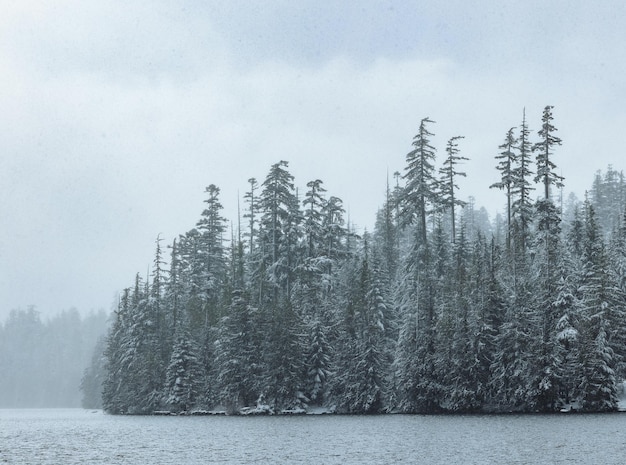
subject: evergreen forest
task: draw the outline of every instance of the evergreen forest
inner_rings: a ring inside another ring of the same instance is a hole
[[[601,412],[616,410],[626,367],[626,184],[623,174],[611,168],[597,173],[584,199],[563,198],[564,182],[558,167],[562,144],[553,120],[553,106],[544,107],[538,131],[530,131],[525,112],[519,125],[503,132],[502,145],[494,144],[493,169],[484,171],[494,195],[501,196],[504,212],[491,222],[485,210],[463,200],[458,184],[469,157],[463,156],[463,137],[452,137],[439,151],[435,147],[436,122],[424,117],[406,155],[406,164],[389,182],[372,231],[357,233],[348,220],[342,200],[328,193],[320,179],[306,182],[306,189],[297,189],[287,161],[274,163],[263,180],[249,179],[238,218],[232,223],[223,217],[219,186],[206,187],[204,206],[196,226],[167,245],[158,237],[150,273],[140,275],[121,293],[103,353],[85,376],[84,385],[97,375],[101,380],[103,409],[112,414],[141,414],[219,410],[234,414],[246,412],[301,412],[317,408],[343,413],[554,412],[566,410]]]
[[[39,312],[33,306],[26,309],[16,309],[11,311],[6,320],[0,326],[0,409],[9,408],[42,408],[81,407],[81,388],[83,395],[83,404],[93,408],[101,408],[101,395],[97,392],[102,380],[97,376],[92,376],[90,371],[84,377],[84,368],[96,365],[90,358],[94,352],[99,359],[106,342],[104,336],[107,329],[108,314],[103,310],[82,315],[75,309],[65,310],[54,316],[42,320]],[[94,384],[92,388],[86,385],[81,386],[81,378]],[[87,398],[89,392],[92,397]]]

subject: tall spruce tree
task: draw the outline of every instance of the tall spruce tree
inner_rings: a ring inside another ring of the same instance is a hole
[[[458,141],[464,136],[457,136],[450,139],[447,144],[446,149],[447,156],[443,163],[443,167],[438,171],[441,175],[440,186],[440,200],[441,208],[450,212],[451,232],[452,242],[456,242],[456,225],[455,210],[458,205],[462,207],[467,203],[458,199],[456,179],[458,176],[465,177],[466,173],[457,170],[456,166],[463,160],[468,160],[468,157],[459,156]]]
[[[585,207],[585,233],[583,255],[584,276],[581,285],[582,298],[581,339],[581,360],[583,371],[581,386],[582,408],[589,411],[611,411],[617,408],[616,356],[611,341],[611,334],[614,330],[616,307],[612,291],[615,287],[608,270],[608,259],[604,242],[596,220],[594,207],[587,201]]]
[[[503,151],[495,157],[499,161],[496,168],[500,173],[500,181],[491,185],[490,188],[497,188],[506,191],[507,207],[506,240],[507,253],[511,251],[512,211],[513,206],[514,170],[517,165],[517,155],[515,151],[517,140],[514,134],[515,128],[510,128],[507,132],[504,143],[498,147]]]
[[[226,276],[226,258],[224,246],[224,234],[226,230],[226,220],[222,216],[222,206],[219,199],[220,189],[212,184],[205,189],[207,196],[205,200],[206,206],[197,225],[200,234],[199,241],[199,256],[200,264],[199,275],[205,328],[215,326],[220,317],[221,299]]]
[[[544,198],[538,200],[535,207],[536,225],[536,232],[534,245],[536,274],[538,278],[536,295],[537,299],[536,324],[536,358],[533,386],[536,409],[543,411],[553,411],[559,408],[559,342],[556,336],[556,328],[560,316],[555,305],[558,297],[558,283],[563,274],[562,266],[559,260],[562,255],[560,240],[561,236],[561,214],[551,198],[551,186],[562,187],[563,178],[555,173],[556,165],[553,160],[554,146],[561,144],[561,140],[554,135],[556,129],[552,124],[552,106],[545,106],[542,119],[543,124],[539,134],[541,141],[533,145],[533,151],[537,153],[537,174],[534,182],[542,182],[544,186]]]
[[[258,197],[256,192],[258,189],[258,182],[255,178],[251,178],[247,180],[250,185],[250,190],[244,194],[244,201],[248,204],[247,213],[244,214],[244,218],[248,218],[248,228],[245,234],[248,238],[248,249],[249,253],[252,253],[254,249],[257,219],[258,205]]]
[[[186,324],[181,324],[177,332],[166,372],[164,391],[164,406],[175,412],[185,412],[193,410],[202,399],[202,387],[203,375],[199,352],[191,335],[186,329]]]
[[[262,354],[259,350],[263,339],[262,328],[262,323],[259,318],[259,312],[247,302],[245,294],[240,288],[233,292],[232,301],[228,314],[220,321],[218,343],[218,351],[216,356],[217,376],[217,401],[231,412],[236,413],[240,408],[254,406],[263,388],[262,374],[264,370],[264,364]]]
[[[532,146],[532,150],[537,153],[536,157],[537,169],[535,178],[535,182],[541,182],[544,186],[544,200],[550,199],[550,186],[554,185],[555,187],[559,188],[563,186],[562,182],[564,178],[555,173],[556,166],[552,159],[554,147],[562,144],[562,140],[553,134],[558,130],[552,124],[553,119],[552,112],[553,106],[547,105],[544,109],[542,117],[542,126],[538,133],[541,140]]]
[[[406,183],[403,195],[403,216],[405,223],[410,224],[417,222],[418,236],[421,242],[425,244],[427,237],[427,222],[428,206],[436,204],[438,180],[435,175],[435,149],[431,144],[430,138],[434,135],[428,130],[427,125],[435,122],[427,118],[423,118],[420,123],[419,132],[414,136],[412,144],[413,148],[406,156],[406,164],[404,177]]]
[[[511,205],[514,224],[514,240],[516,251],[520,254],[525,254],[528,245],[529,237],[529,232],[533,211],[533,207],[531,197],[531,193],[534,189],[530,183],[531,177],[533,173],[531,170],[531,156],[532,148],[530,140],[530,132],[528,126],[524,108],[523,117],[518,142],[518,152],[517,163],[511,172],[512,176],[512,192],[515,198]]]
[[[287,293],[290,273],[287,262],[291,244],[289,234],[293,220],[294,206],[297,202],[293,181],[293,177],[287,170],[289,164],[285,161],[281,161],[272,166],[265,180],[262,185],[263,189],[260,195],[259,204],[260,209],[259,244],[256,252],[258,256],[255,280],[259,292],[258,296],[263,304],[268,301],[276,305],[281,297]]]

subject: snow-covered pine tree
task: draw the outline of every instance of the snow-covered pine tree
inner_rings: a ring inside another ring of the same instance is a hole
[[[495,409],[502,411],[528,411],[530,407],[532,362],[533,340],[532,328],[534,313],[532,287],[530,281],[518,279],[513,288],[509,282],[504,288],[504,295],[511,296],[507,301],[501,325],[496,337],[496,349],[491,367],[492,372],[491,389],[495,396]]]
[[[612,314],[613,318],[611,339],[617,362],[616,367],[616,374],[619,380],[623,381],[626,377],[626,211],[623,218],[621,227],[614,232],[611,239],[608,250],[611,278],[617,284],[614,290],[615,298],[615,306]]]
[[[173,346],[175,329],[178,325],[179,319],[182,314],[183,302],[185,291],[185,287],[182,281],[183,271],[182,269],[183,265],[176,238],[174,239],[171,246],[169,269],[167,273],[167,284],[164,290],[164,295],[163,299],[166,310],[164,317],[165,325],[167,329],[167,344],[170,348]]]
[[[590,200],[595,210],[598,224],[607,234],[617,229],[621,226],[623,212],[626,210],[626,183],[624,175],[622,171],[618,171],[610,164],[603,174],[601,170],[595,174],[590,194]]]
[[[472,305],[472,291],[470,271],[473,260],[473,253],[466,238],[464,225],[461,226],[456,243],[453,248],[450,292],[447,296],[452,313],[450,320],[449,339],[439,342],[449,346],[450,360],[442,360],[440,364],[449,367],[442,375],[445,395],[444,407],[449,410],[459,412],[468,412],[477,411],[482,405],[484,395],[480,377],[480,368],[477,348],[475,344],[478,331],[477,322],[477,316]]]
[[[537,169],[535,178],[535,182],[541,182],[544,186],[544,200],[550,199],[550,187],[553,185],[558,188],[563,186],[562,182],[564,178],[556,173],[556,166],[552,159],[554,147],[562,143],[561,139],[554,134],[557,130],[552,123],[553,119],[552,112],[553,106],[548,105],[543,109],[542,122],[542,126],[538,133],[540,140],[532,146],[532,151],[537,153],[536,157]]]
[[[156,331],[155,319],[148,301],[148,294],[141,279],[137,274],[133,291],[125,291],[118,307],[115,320],[111,329],[105,354],[107,360],[106,367],[108,375],[103,386],[103,408],[110,413],[148,414],[158,409],[161,398],[160,392],[163,384],[159,359],[158,335]]]
[[[612,336],[616,333],[623,316],[615,292],[617,287],[610,273],[606,247],[596,220],[594,208],[587,200],[585,206],[585,232],[582,257],[583,263],[583,276],[580,284],[581,300],[581,362],[583,369],[581,385],[582,409],[592,411],[602,411],[615,410],[617,406],[617,382],[615,370],[617,365],[614,348],[615,341]]]
[[[523,117],[518,142],[518,150],[516,164],[511,172],[512,178],[511,190],[514,196],[511,208],[513,223],[513,242],[517,255],[524,255],[529,244],[529,232],[532,219],[533,209],[531,193],[534,189],[530,183],[531,177],[533,173],[531,170],[531,160],[532,148],[530,140],[530,131],[527,123],[524,108]]]
[[[287,291],[288,278],[291,271],[287,269],[287,257],[281,253],[287,249],[289,228],[292,222],[293,205],[297,203],[293,181],[293,176],[287,171],[288,163],[284,160],[272,166],[262,185],[262,190],[259,200],[259,211],[260,217],[259,226],[258,243],[252,258],[255,267],[252,278],[254,285],[253,294],[259,304],[271,303],[276,304]]]
[[[258,205],[258,197],[256,193],[258,189],[258,181],[254,178],[249,178],[248,181],[251,189],[244,194],[244,199],[248,206],[247,211],[244,215],[244,218],[248,219],[248,226],[247,230],[243,236],[248,238],[248,252],[253,253],[256,237],[256,233]]]
[[[324,268],[323,279],[324,294],[326,298],[332,300],[333,296],[333,292],[340,264],[350,257],[349,246],[350,235],[345,225],[344,217],[345,211],[342,200],[335,196],[330,196],[324,205],[322,213],[323,219],[322,224],[324,253],[326,261]]]
[[[552,106],[546,106],[543,113],[541,130],[539,130],[540,142],[533,145],[533,150],[536,154],[537,168],[535,182],[542,182],[544,186],[544,197],[536,202],[535,211],[536,232],[533,246],[535,275],[537,280],[535,327],[536,349],[534,369],[533,391],[535,395],[535,408],[541,411],[555,411],[560,407],[559,394],[559,348],[556,331],[556,325],[560,318],[554,306],[557,296],[557,284],[565,272],[560,262],[563,252],[561,245],[561,213],[551,198],[551,187],[562,187],[563,178],[555,173],[556,165],[553,160],[555,146],[561,145],[561,140],[553,134],[557,130],[552,124]]]
[[[417,224],[418,240],[425,244],[427,237],[427,222],[428,206],[437,204],[437,188],[438,180],[435,174],[435,148],[431,145],[430,138],[434,135],[426,129],[428,124],[435,122],[427,118],[423,118],[420,123],[419,132],[414,136],[412,146],[414,147],[406,156],[406,164],[404,178],[406,182],[402,198],[402,217],[405,224]]]
[[[477,310],[479,332],[476,336],[476,345],[479,368],[479,380],[484,390],[484,407],[491,410],[496,402],[498,392],[494,385],[492,372],[500,339],[500,332],[505,316],[507,305],[501,280],[502,260],[502,253],[496,241],[492,236],[490,244],[485,247],[482,264],[485,269],[481,269],[483,291],[480,295],[475,295],[474,300]]]
[[[129,358],[127,367],[131,376],[131,402],[128,413],[149,414],[158,409],[160,404],[164,373],[159,345],[158,317],[153,306],[150,301],[149,294],[150,287],[148,282],[143,283],[138,273],[136,276],[134,290],[131,296],[130,318],[131,322],[128,333],[127,345]]]
[[[440,402],[442,393],[440,373],[436,364],[438,357],[436,353],[435,339],[436,319],[435,304],[438,291],[435,280],[431,272],[433,261],[429,244],[418,243],[413,246],[405,261],[403,278],[400,282],[398,288],[399,316],[399,338],[396,354],[395,381],[398,391],[396,396],[399,409],[407,413],[434,413],[441,410]]]
[[[456,178],[466,176],[466,172],[457,171],[457,165],[468,158],[459,155],[458,140],[465,138],[462,136],[457,136],[450,139],[447,144],[446,149],[447,156],[443,163],[443,167],[439,171],[441,178],[439,182],[440,189],[439,200],[441,209],[450,213],[451,234],[452,242],[456,242],[456,224],[455,211],[457,206],[463,207],[466,203],[458,198],[458,187]]]
[[[252,277],[252,294],[257,302],[266,333],[265,343],[262,348],[265,359],[266,370],[263,374],[263,395],[273,408],[292,408],[300,402],[300,394],[304,388],[305,369],[302,343],[303,323],[301,316],[291,303],[291,295],[295,280],[295,272],[303,255],[301,236],[302,215],[293,182],[293,176],[287,171],[288,163],[284,160],[272,166],[263,184],[259,200],[260,213],[259,232],[259,242],[255,249],[254,261],[255,267]]]
[[[518,142],[514,133],[515,128],[510,128],[507,132],[504,142],[498,147],[503,151],[495,157],[499,161],[496,168],[500,173],[500,181],[490,185],[490,188],[497,188],[505,191],[507,200],[506,247],[507,252],[511,253],[511,244],[512,224],[514,175],[513,171],[517,165],[517,155],[515,152],[515,147]]]
[[[388,180],[387,183],[385,201],[382,207],[377,211],[373,247],[379,247],[381,250],[380,255],[382,259],[382,265],[386,270],[389,277],[395,277],[399,262],[399,228],[397,214],[397,201],[390,189]]]
[[[203,371],[199,357],[199,351],[184,322],[181,322],[176,332],[175,340],[166,372],[163,401],[164,405],[173,412],[190,412],[202,401]]]
[[[105,359],[105,369],[108,375],[103,382],[102,402],[103,408],[106,412],[116,414],[125,413],[128,406],[128,401],[124,399],[127,389],[127,368],[124,364],[125,357],[124,348],[129,320],[129,289],[125,289],[123,292],[114,315],[113,322],[108,334],[106,348],[104,353]]]
[[[552,305],[558,318],[555,328],[555,335],[557,343],[555,349],[555,353],[557,361],[558,395],[559,406],[568,409],[579,399],[579,389],[582,378],[582,372],[580,364],[580,322],[581,310],[580,302],[576,295],[575,280],[572,276],[564,276],[558,281],[556,299]]]
[[[171,344],[171,340],[169,336],[168,323],[166,316],[167,310],[167,303],[165,299],[165,294],[167,287],[167,274],[164,267],[165,265],[161,243],[162,240],[159,234],[155,241],[155,256],[153,261],[152,276],[152,284],[149,291],[149,305],[154,316],[155,325],[156,341],[159,351],[155,369],[159,372],[155,376],[161,380],[165,374],[165,370],[170,356]]]
[[[583,411],[598,412],[616,411],[618,405],[617,388],[617,381],[614,368],[615,366],[614,353],[607,339],[607,323],[601,312],[587,317],[584,324],[582,354],[581,360],[583,373],[580,389],[582,398],[581,407]]]
[[[304,210],[304,231],[307,253],[307,258],[314,258],[320,255],[322,251],[320,250],[323,246],[322,238],[323,234],[322,228],[323,216],[323,209],[326,202],[323,194],[327,191],[322,186],[323,182],[318,179],[307,183],[308,188],[303,202]]]
[[[435,326],[436,322],[435,305],[436,288],[431,272],[432,262],[432,252],[428,242],[426,217],[428,213],[428,207],[437,208],[438,181],[434,173],[435,150],[429,139],[432,135],[425,126],[433,120],[424,117],[421,122],[419,131],[412,144],[414,148],[406,157],[405,180],[406,184],[402,194],[402,206],[401,213],[404,226],[414,225],[412,232],[413,237],[409,252],[405,255],[403,267],[404,276],[398,286],[399,304],[399,338],[395,371],[396,396],[399,409],[406,412],[434,412],[440,409],[441,386],[435,362]]]
[[[217,401],[219,405],[226,407],[228,411],[237,412],[240,408],[253,406],[261,393],[262,386],[260,377],[264,370],[262,347],[262,341],[264,336],[258,310],[250,306],[243,291],[237,288],[233,293],[231,306],[227,315],[222,318],[219,327],[216,360]]]
[[[332,375],[332,360],[334,356],[331,338],[331,330],[327,314],[323,311],[319,311],[306,320],[307,339],[305,344],[305,366],[306,368],[305,393],[312,405],[322,406],[326,402],[328,394],[328,384]]]
[[[362,258],[351,279],[349,303],[352,309],[352,320],[344,320],[344,324],[353,325],[342,329],[345,339],[343,346],[345,351],[337,367],[337,378],[334,388],[334,397],[340,410],[351,413],[378,413],[386,407],[385,395],[387,387],[390,347],[387,338],[390,306],[380,274],[380,267],[376,264],[370,267],[371,253],[369,246],[369,233],[364,235]]]
[[[306,383],[305,349],[303,345],[304,324],[288,300],[281,300],[276,307],[268,307],[272,315],[268,321],[265,343],[262,347],[264,352],[266,370],[263,377],[264,389],[262,393],[265,400],[273,410],[302,408],[308,400],[304,395]]]
[[[100,337],[97,342],[92,355],[91,363],[85,370],[81,379],[80,389],[82,393],[81,406],[86,409],[99,409],[103,408],[102,403],[102,397],[103,383],[107,377],[106,364],[106,359],[104,353],[107,341],[105,337]]]
[[[197,279],[200,288],[201,316],[204,320],[202,323],[205,329],[216,325],[221,316],[223,289],[226,277],[226,256],[223,244],[226,227],[226,220],[222,216],[223,208],[219,199],[220,189],[212,183],[205,190],[207,196],[205,200],[206,206],[196,226],[200,234],[198,256],[200,262]]]

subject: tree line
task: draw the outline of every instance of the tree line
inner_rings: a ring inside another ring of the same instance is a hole
[[[554,160],[561,142],[553,122],[553,106],[544,107],[540,128],[532,137],[525,113],[519,126],[508,130],[496,154],[493,189],[501,193],[507,211],[491,222],[470,202],[461,201],[457,180],[463,176],[462,136],[448,140],[438,169],[432,119],[422,119],[401,173],[397,172],[376,215],[374,231],[357,234],[348,222],[342,200],[328,194],[321,180],[309,181],[303,193],[297,190],[285,160],[272,165],[263,182],[249,178],[243,214],[230,229],[222,213],[218,186],[207,186],[205,207],[195,227],[164,247],[159,237],[150,276],[139,276],[121,295],[103,355],[93,372],[102,377],[102,404],[109,413],[147,414],[160,410],[179,412],[216,408],[234,412],[262,405],[274,411],[324,407],[347,413],[524,412],[549,412],[574,408],[586,411],[615,411],[626,364],[625,326],[626,258],[625,187],[621,172],[598,173],[584,201],[562,199],[563,180]]]
[[[82,317],[76,309],[67,310],[42,321],[40,314],[33,306],[28,308],[12,310],[4,323],[0,324],[0,404],[1,408],[79,407],[81,403],[80,385],[83,372],[90,364],[90,356],[99,337],[103,343],[106,332],[108,315],[105,311],[93,312]],[[97,406],[100,399],[94,398]],[[99,352],[103,349],[102,343]]]

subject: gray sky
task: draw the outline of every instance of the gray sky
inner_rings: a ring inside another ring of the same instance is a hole
[[[74,306],[83,311],[111,307],[117,293],[131,284],[136,271],[145,274],[153,258],[154,242],[158,233],[168,242],[193,227],[203,208],[204,188],[212,182],[221,188],[226,217],[235,221],[238,194],[247,191],[247,178],[264,179],[271,164],[285,158],[301,189],[309,180],[322,179],[329,195],[341,196],[356,226],[372,228],[375,211],[383,200],[387,172],[401,171],[421,117],[430,117],[441,162],[448,138],[462,134],[461,154],[471,159],[464,167],[469,177],[461,182],[461,197],[473,196],[492,213],[503,210],[504,196],[487,187],[498,179],[493,158],[508,129],[519,124],[524,106],[534,138],[544,105],[554,105],[554,122],[563,141],[555,160],[566,179],[566,190],[581,196],[591,183],[594,172],[611,164],[622,170],[620,137],[625,124],[626,3],[619,1],[320,1],[166,1],[0,0],[0,322],[11,309],[34,304],[44,315]]]

